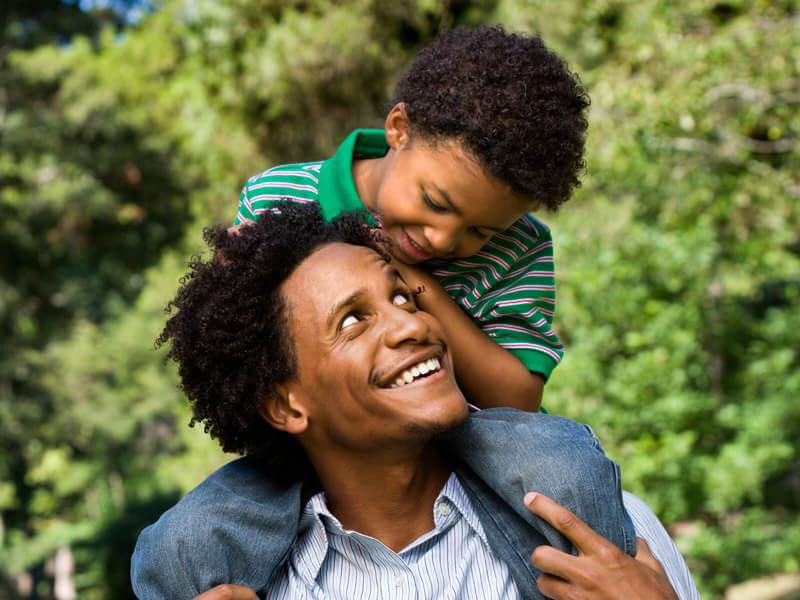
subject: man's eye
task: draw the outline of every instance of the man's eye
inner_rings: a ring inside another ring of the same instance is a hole
[[[343,329],[359,322],[360,320],[357,315],[351,313],[346,316],[341,323],[340,329]]]
[[[392,301],[393,304],[398,306],[406,304],[410,299],[409,295],[403,292],[404,293],[397,293],[393,296]]]

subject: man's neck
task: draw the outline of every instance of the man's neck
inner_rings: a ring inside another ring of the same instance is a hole
[[[360,461],[346,470],[317,468],[319,476],[325,490],[329,509],[346,530],[353,530],[377,539],[394,552],[398,552],[425,533],[434,529],[433,510],[434,503],[448,478],[451,471],[434,447],[428,446],[416,459],[390,462]]]

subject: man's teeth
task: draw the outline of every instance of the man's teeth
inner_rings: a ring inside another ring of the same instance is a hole
[[[437,371],[441,369],[441,366],[438,358],[432,358],[426,361],[423,361],[402,372],[390,387],[395,388],[410,383],[415,379]]]

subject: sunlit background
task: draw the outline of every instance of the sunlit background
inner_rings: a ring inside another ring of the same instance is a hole
[[[224,456],[201,430],[188,429],[188,412],[173,370],[152,347],[189,254],[202,250],[201,227],[234,219],[239,191],[246,177],[276,163],[326,158],[353,127],[380,126],[392,88],[414,52],[444,28],[499,22],[511,30],[540,33],[579,72],[592,98],[587,174],[577,195],[556,215],[537,215],[554,229],[559,301],[555,327],[569,351],[544,392],[549,411],[593,424],[608,453],[622,464],[624,487],[644,497],[662,519],[685,554],[704,598],[800,598],[800,461],[800,3],[795,0],[594,0],[451,0],[226,0],[101,1],[4,0],[0,13],[0,599],[130,599],[129,558],[139,530],[231,456]],[[731,586],[772,576],[763,593]]]

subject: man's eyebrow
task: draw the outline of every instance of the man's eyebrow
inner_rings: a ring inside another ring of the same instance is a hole
[[[368,292],[366,288],[362,288],[353,292],[346,297],[336,302],[328,312],[326,323],[333,323],[337,315],[351,306],[360,302],[363,298],[367,296]],[[405,281],[399,271],[395,267],[390,267],[383,271],[387,279]]]
[[[328,312],[326,323],[330,324],[333,323],[337,315],[347,308],[359,302],[366,294],[366,290],[360,289],[355,291],[346,297],[336,302],[332,308]]]
[[[388,276],[394,279],[398,279],[404,283],[404,284],[408,285],[399,270],[394,267],[390,267],[386,272]]]

